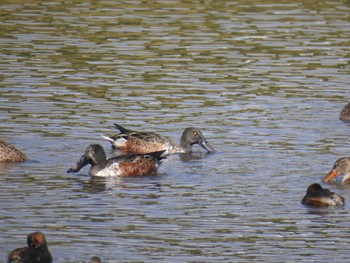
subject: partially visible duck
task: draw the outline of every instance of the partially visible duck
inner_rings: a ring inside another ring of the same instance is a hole
[[[343,197],[340,195],[333,192],[332,192],[328,189],[323,188],[320,184],[316,183],[310,185],[307,189],[307,193],[306,194],[303,198],[301,202],[302,204],[306,205],[319,207],[332,206],[340,206],[344,205],[345,201]]]
[[[11,145],[5,141],[0,139],[0,162],[21,162],[26,160],[26,157],[24,153],[23,153],[15,147]]]
[[[187,153],[192,151],[192,147],[195,143],[199,145],[208,152],[211,153],[215,152],[215,150],[208,142],[201,131],[197,128],[190,127],[185,129],[181,137],[180,142],[180,146],[176,145],[176,143],[171,138],[163,136],[153,132],[139,132],[127,129],[117,124],[114,124],[116,128],[121,132],[116,135],[110,137],[106,136],[101,136],[105,139],[111,142],[112,146],[124,152],[135,153],[146,153],[165,150],[166,154],[179,153]]]
[[[28,235],[27,239],[27,243],[28,247],[18,248],[9,253],[7,263],[52,263],[52,258],[51,254],[48,249],[47,242],[44,234],[40,232],[35,232]]]
[[[325,182],[329,182],[334,179],[341,174],[343,174],[342,183],[350,183],[350,157],[343,157],[338,159],[337,159],[333,166],[333,167],[329,173],[324,177],[323,181]]]
[[[350,121],[350,103],[348,103],[348,104],[344,106],[345,107],[341,110],[340,114],[339,119],[343,121]]]
[[[95,256],[90,259],[90,263],[101,263],[101,259],[99,257]]]
[[[89,175],[96,176],[106,177],[111,176],[118,176],[122,177],[127,176],[143,176],[156,174],[157,170],[162,162],[166,157],[163,155],[165,151],[161,151],[145,154],[127,154],[106,159],[106,155],[104,150],[102,146],[98,144],[91,144],[86,148],[85,152],[78,162],[69,169],[68,168],[67,173],[80,171],[82,168],[88,164],[90,164]]]

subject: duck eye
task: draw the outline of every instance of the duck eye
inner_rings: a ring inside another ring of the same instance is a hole
[[[196,137],[198,134],[198,132],[197,131],[193,131],[193,133]]]

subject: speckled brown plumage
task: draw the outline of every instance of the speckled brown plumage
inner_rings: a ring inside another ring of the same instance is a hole
[[[348,104],[344,106],[344,107],[341,111],[339,118],[340,120],[345,121],[350,121],[350,103],[348,103]]]
[[[0,162],[21,162],[27,159],[26,158],[26,157],[24,153],[23,153],[15,147],[11,145],[3,140],[0,139]]]

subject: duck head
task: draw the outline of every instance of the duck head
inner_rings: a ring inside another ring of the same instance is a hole
[[[323,179],[324,182],[329,182],[334,179],[341,174],[343,174],[344,175],[342,181],[344,183],[350,183],[350,157],[343,157],[336,160],[336,162],[334,164],[332,169]]]
[[[76,164],[71,167],[71,168],[67,170],[67,173],[80,171],[83,167],[89,164],[93,166],[102,165],[102,166],[106,164],[106,155],[104,150],[102,146],[98,144],[90,144],[85,150],[85,152]]]
[[[27,240],[28,247],[32,247],[36,248],[40,247],[47,246],[47,242],[44,234],[40,232],[35,232],[28,235]]]
[[[196,144],[200,145],[201,147],[207,151],[207,152],[212,153],[216,152],[216,151],[210,144],[199,129],[191,127],[190,128],[186,128],[181,137],[181,146],[186,152],[190,152],[193,145]]]

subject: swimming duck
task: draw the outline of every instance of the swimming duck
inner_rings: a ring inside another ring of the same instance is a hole
[[[345,174],[344,175],[342,179],[342,183],[350,183],[350,157],[344,157],[337,159],[333,166],[332,170],[325,176],[323,180],[324,182],[328,182],[334,179],[341,174]]]
[[[90,259],[90,263],[101,263],[101,259],[99,257],[95,256],[94,256]]]
[[[15,147],[11,145],[3,140],[0,139],[0,162],[21,162],[26,160],[26,157],[24,153],[23,153]]]
[[[302,204],[307,205],[319,207],[330,206],[340,206],[344,205],[344,198],[340,195],[330,191],[329,189],[322,188],[321,184],[315,183],[310,185],[307,189],[307,193],[306,194],[303,198],[301,202]]]
[[[43,233],[39,232],[35,232],[28,235],[27,240],[28,247],[18,248],[10,252],[9,254],[7,263],[52,263],[52,258],[51,254],[48,249],[46,239]]]
[[[348,103],[348,104],[344,106],[344,107],[341,111],[339,118],[340,120],[345,121],[350,121],[350,103]]]
[[[90,164],[89,175],[96,176],[106,177],[111,176],[118,176],[122,177],[129,176],[143,176],[156,174],[157,170],[161,163],[166,157],[163,155],[165,151],[161,151],[145,154],[127,154],[114,157],[107,160],[105,152],[102,146],[98,144],[91,144],[86,148],[85,152],[78,162],[69,169],[68,168],[67,173],[73,172],[77,172],[81,169],[88,164]]]
[[[117,124],[114,124],[116,128],[121,132],[116,135],[110,137],[101,135],[103,138],[111,142],[112,146],[124,152],[135,153],[140,153],[144,154],[146,153],[165,150],[166,154],[177,153],[187,153],[192,151],[192,147],[195,143],[199,145],[208,152],[211,153],[215,152],[215,150],[208,142],[201,131],[199,129],[191,127],[185,129],[181,137],[180,142],[180,146],[177,146],[175,142],[171,138],[163,136],[153,132],[139,132],[127,129]]]

